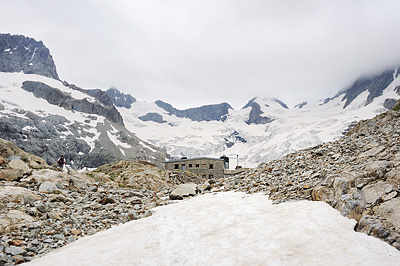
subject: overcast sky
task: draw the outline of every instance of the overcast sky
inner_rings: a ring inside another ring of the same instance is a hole
[[[228,101],[235,109],[240,108],[254,96],[279,98],[290,106],[305,100],[312,101],[333,96],[340,90],[350,85],[359,76],[382,71],[387,68],[400,64],[400,0],[380,0],[329,0],[245,0],[145,0],[141,1],[125,0],[0,0],[0,32],[25,35],[42,41],[50,50],[55,61],[60,78],[84,88],[96,88],[107,89],[113,86],[126,93],[130,93],[139,100],[152,101],[159,99],[171,103],[178,109]]]

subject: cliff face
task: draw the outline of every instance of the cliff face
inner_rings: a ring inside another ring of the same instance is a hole
[[[22,72],[26,74],[36,74],[56,79],[58,80],[59,78],[57,73],[55,64],[48,48],[47,49],[41,41],[38,42],[34,39],[19,35],[0,34],[0,72]]]
[[[68,110],[73,110],[89,114],[94,114],[98,115],[103,116],[110,121],[116,123],[123,124],[123,120],[120,114],[105,93],[99,90],[99,92],[95,93],[90,93],[95,97],[97,101],[91,102],[86,99],[76,99],[58,89],[49,86],[41,82],[25,81],[23,84],[22,89],[23,89],[29,92],[32,92],[35,97],[45,99],[48,103],[62,107]],[[108,101],[108,102],[103,99],[103,95]]]

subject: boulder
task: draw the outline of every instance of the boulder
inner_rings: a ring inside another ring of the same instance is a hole
[[[0,170],[0,180],[11,181],[18,181],[22,179],[24,174],[24,172],[23,170],[13,169],[4,169]]]
[[[18,228],[31,222],[35,221],[36,220],[32,217],[20,211],[16,210],[11,210],[6,214],[4,219],[0,219],[0,235],[12,231],[16,228]]]
[[[326,186],[323,186],[319,185],[314,188],[311,193],[312,200],[317,201],[323,201],[331,205],[334,201],[333,193],[332,189]]]
[[[62,182],[66,184],[67,186],[69,179],[69,177],[67,173],[63,172],[61,172],[49,169],[44,169],[40,170],[34,170],[32,174],[32,175],[27,178],[20,180],[23,182],[28,182],[28,183],[32,180],[36,180],[35,182],[43,183],[43,182],[47,181],[51,182],[55,184]]]
[[[378,217],[366,215],[362,216],[362,217],[357,225],[356,231],[366,233],[366,234],[374,236],[378,238],[385,239],[388,233],[387,232]]]
[[[192,196],[196,195],[197,189],[197,184],[193,183],[185,183],[187,184],[182,184],[177,186],[171,193],[169,197],[170,197],[171,200],[179,199],[180,200],[184,198],[185,197]]]
[[[386,173],[385,177],[388,183],[394,184],[395,185],[400,186],[400,169],[392,169],[387,173]]]
[[[39,188],[39,192],[50,193],[54,193],[52,192],[58,191],[58,189],[54,183],[47,181],[46,181],[42,183]]]
[[[370,184],[364,187],[362,190],[364,194],[366,203],[371,205],[373,206],[378,203],[379,200],[386,194],[388,190],[392,188],[392,185],[386,183],[382,181],[378,181],[377,183]]]
[[[19,159],[14,159],[10,161],[8,165],[8,168],[17,170],[21,170],[25,173],[29,172],[29,167],[26,163]]]
[[[338,211],[340,211],[341,215],[342,215],[349,218],[350,219],[354,219],[358,221],[361,219],[365,204],[362,200],[355,199],[350,196],[349,194],[341,195],[337,202],[337,206],[336,207]]]
[[[376,214],[384,218],[391,223],[397,228],[397,231],[400,231],[400,198],[398,197],[385,202],[378,207],[375,211]]]
[[[5,249],[5,252],[6,254],[17,255],[25,254],[27,252],[22,248],[14,246],[10,246]]]
[[[4,186],[0,187],[0,201],[3,202],[20,202],[20,203],[24,202],[24,197],[30,197],[38,201],[39,197],[39,196],[30,190],[25,188],[19,187],[7,186]]]

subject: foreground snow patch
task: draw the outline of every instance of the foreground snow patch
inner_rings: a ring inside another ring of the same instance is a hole
[[[248,195],[243,193],[227,192],[226,193],[208,194],[178,203],[156,208],[154,215],[148,218],[130,222],[79,240],[73,243],[33,261],[27,265],[198,265],[400,265],[400,252],[386,243],[373,237],[353,231],[355,221],[347,219],[325,203],[304,201],[275,205],[265,196],[260,194]]]

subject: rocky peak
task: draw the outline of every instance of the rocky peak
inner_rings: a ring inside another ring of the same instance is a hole
[[[127,94],[121,93],[118,89],[114,88],[111,88],[106,91],[106,92],[109,96],[113,102],[117,107],[123,107],[129,109],[131,108],[131,104],[137,101],[136,100],[136,99],[129,94]]]
[[[251,109],[248,120],[246,121],[245,121],[248,125],[253,124],[265,124],[274,121],[274,119],[266,116],[263,116],[261,115],[265,113],[261,110],[261,106],[256,102],[257,98],[254,98],[248,102],[243,108],[243,109],[250,108],[252,108]]]
[[[228,113],[229,113],[229,109],[233,109],[228,103],[224,103],[212,105],[207,105],[195,108],[192,108],[184,110],[179,110],[175,108],[171,105],[159,100],[155,102],[157,106],[161,107],[165,110],[171,115],[175,115],[178,117],[182,117],[191,119],[193,121],[225,121]]]
[[[31,38],[20,35],[0,34],[0,72],[22,72],[26,74],[36,74],[56,79],[58,80],[59,78],[57,73],[55,64],[48,48],[40,41],[39,42]]]
[[[335,97],[343,96],[342,101],[346,101],[343,108],[344,109],[351,104],[353,100],[357,98],[360,94],[366,91],[369,93],[365,106],[366,105],[370,104],[373,100],[375,98],[382,95],[383,91],[392,83],[395,77],[397,77],[397,69],[393,70],[389,70],[374,76],[367,77],[361,78],[355,81],[351,87],[343,91],[338,93]]]

